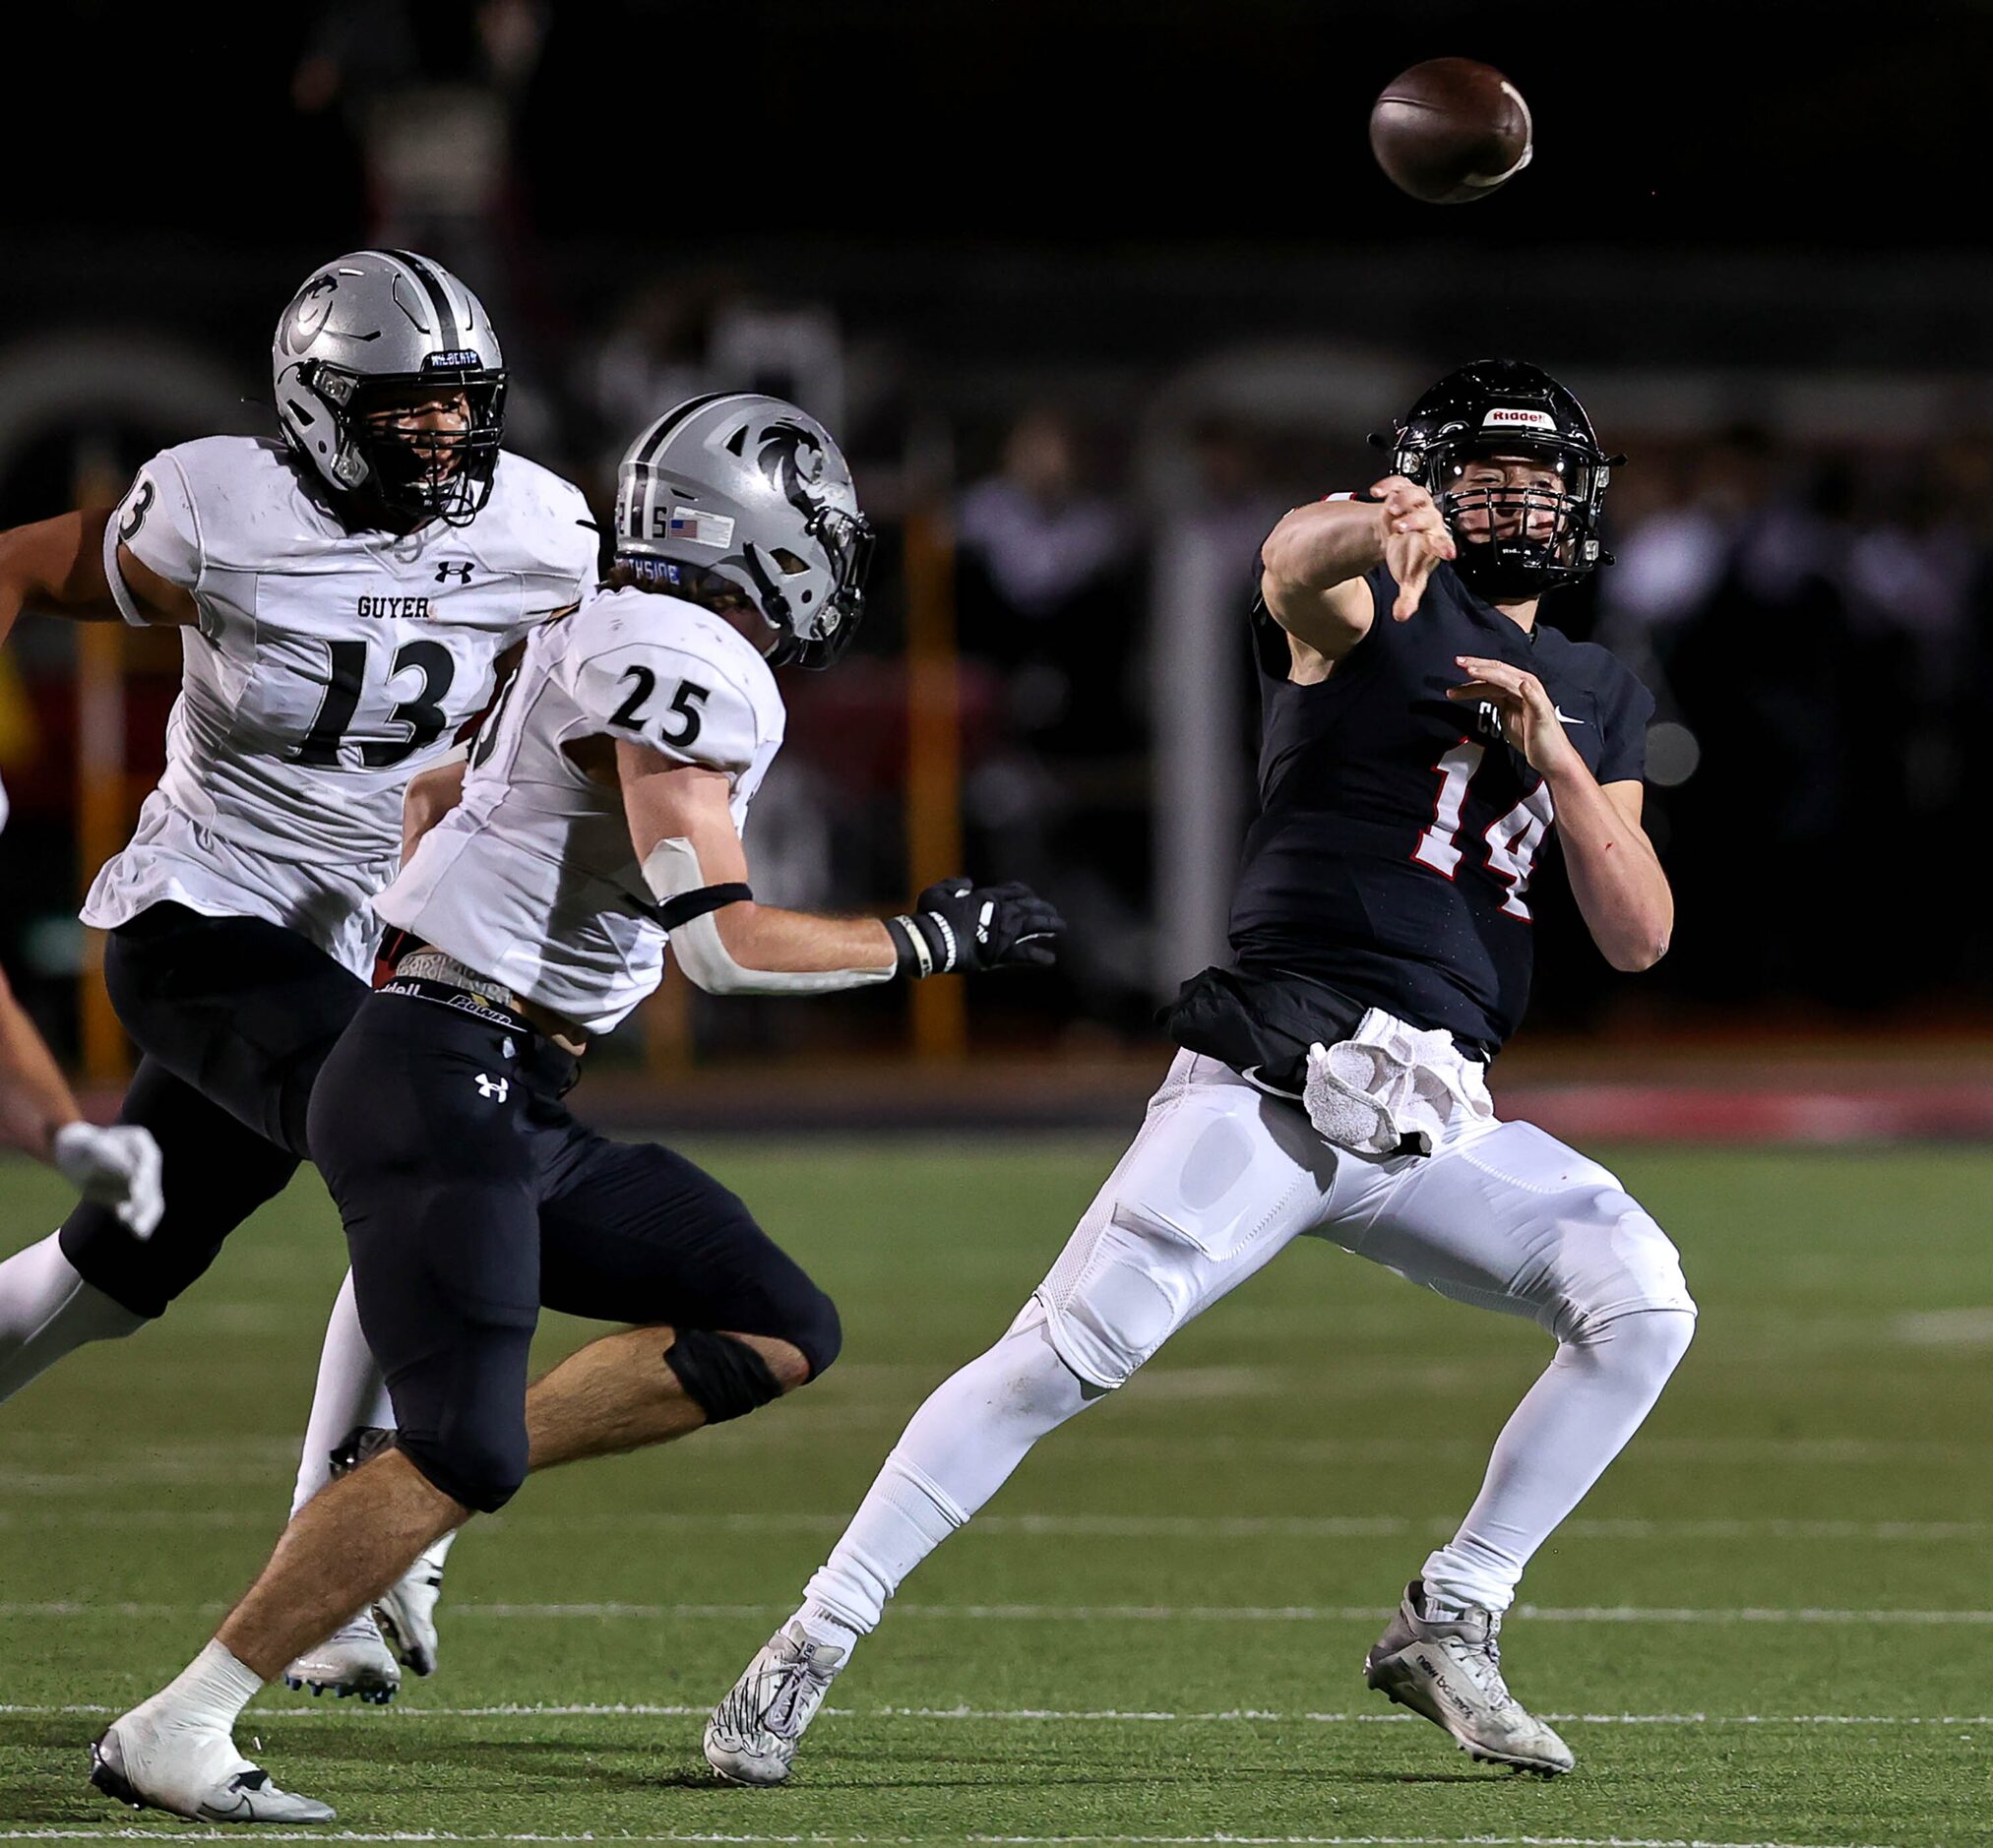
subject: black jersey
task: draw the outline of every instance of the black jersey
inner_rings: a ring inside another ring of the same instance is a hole
[[[1264,710],[1257,818],[1246,841],[1228,931],[1241,975],[1290,985],[1289,1005],[1316,987],[1365,1008],[1376,1006],[1421,1028],[1447,1028],[1465,1050],[1490,1058],[1521,1020],[1533,964],[1527,889],[1555,817],[1544,780],[1499,735],[1492,708],[1467,708],[1444,696],[1465,678],[1457,656],[1499,658],[1537,675],[1555,702],[1587,766],[1602,784],[1641,777],[1652,699],[1630,670],[1604,649],[1539,625],[1530,633],[1473,595],[1444,562],[1432,573],[1417,613],[1402,625],[1390,616],[1398,585],[1383,566],[1366,575],[1375,610],[1370,630],[1319,684],[1292,683],[1286,634],[1257,602],[1251,622]]]

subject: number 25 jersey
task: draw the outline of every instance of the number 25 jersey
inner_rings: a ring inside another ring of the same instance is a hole
[[[1526,1008],[1533,965],[1527,887],[1555,819],[1549,789],[1493,724],[1493,711],[1448,700],[1446,691],[1468,679],[1457,656],[1495,657],[1540,678],[1588,768],[1601,784],[1641,778],[1652,697],[1613,654],[1537,623],[1532,634],[1472,594],[1447,563],[1434,570],[1416,614],[1401,624],[1390,615],[1398,585],[1383,566],[1368,573],[1372,625],[1323,682],[1294,684],[1285,633],[1261,606],[1253,612],[1253,640],[1264,706],[1258,814],[1248,834],[1228,931],[1238,965],[1254,972],[1298,974],[1423,1028],[1446,1028],[1466,1051],[1489,1058],[1513,1032]]]
[[[660,980],[666,936],[637,858],[613,764],[616,739],[645,745],[670,763],[712,769],[725,775],[736,830],[783,740],[785,710],[769,664],[738,631],[714,613],[669,594],[626,588],[598,591],[574,613],[535,632],[507,692],[474,745],[461,802],[422,838],[402,874],[373,901],[379,917],[594,1034],[612,1029]]]
[[[88,924],[109,928],[165,899],[211,915],[255,915],[298,931],[358,973],[367,972],[377,928],[366,901],[395,871],[405,783],[451,749],[457,731],[489,702],[497,654],[556,609],[570,606],[594,583],[597,537],[580,490],[522,457],[500,455],[488,503],[462,528],[433,522],[410,535],[347,528],[304,487],[280,445],[247,437],[213,437],[167,449],[142,468],[105,533],[107,575],[129,621],[143,623],[116,568],[117,545],[195,598],[199,623],[182,630],[183,685],[168,720],[166,772],[144,806],[133,841],[98,874],[82,914]]]

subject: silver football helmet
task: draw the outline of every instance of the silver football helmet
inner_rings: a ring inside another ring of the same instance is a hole
[[[409,251],[368,250],[343,255],[319,269],[301,287],[279,321],[272,347],[274,388],[280,425],[293,454],[335,493],[377,505],[395,516],[466,524],[487,501],[502,435],[507,378],[498,341],[478,297],[440,265]],[[374,431],[368,419],[383,394],[445,387],[466,400],[461,430]]]
[[[825,427],[792,403],[757,393],[722,393],[688,400],[655,421],[632,444],[619,464],[615,521],[617,560],[641,578],[682,588],[716,578],[738,591],[781,635],[770,660],[821,669],[847,648],[860,623],[874,535],[858,505],[848,464]]]

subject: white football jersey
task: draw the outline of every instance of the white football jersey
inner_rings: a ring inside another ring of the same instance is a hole
[[[167,723],[167,770],[144,808],[134,841],[97,876],[82,915],[88,924],[111,928],[165,897],[210,914],[254,914],[301,931],[349,966],[364,972],[376,928],[364,901],[391,874],[398,855],[404,787],[450,749],[458,730],[490,700],[496,655],[555,610],[571,606],[595,583],[597,533],[580,490],[530,462],[501,454],[488,502],[468,526],[433,523],[408,536],[346,529],[302,484],[277,442],[216,436],[164,451],[142,468],[105,533],[107,577],[128,620],[143,622],[116,567],[118,544],[196,598],[199,625],[183,630],[183,686]]]
[[[727,776],[736,829],[783,739],[785,711],[770,666],[740,633],[718,616],[671,595],[629,588],[596,592],[573,614],[534,633],[511,687],[474,745],[461,804],[424,836],[402,874],[373,902],[379,915],[500,984],[597,1033],[613,1028],[660,980],[666,940],[635,852],[619,789],[592,780],[567,748],[592,737],[639,739],[672,761],[718,770]]]

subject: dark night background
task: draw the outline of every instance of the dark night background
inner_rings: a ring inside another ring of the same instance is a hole
[[[830,393],[889,538],[911,508],[946,504],[959,519],[967,846],[986,869],[1063,886],[1096,952],[1027,1022],[977,1016],[976,1030],[1144,1034],[1158,973],[1153,777],[1171,738],[1152,696],[1153,595],[1183,471],[1249,535],[1281,507],[1371,465],[1360,441],[1420,378],[1485,351],[1521,351],[1566,376],[1632,459],[1608,509],[1623,564],[1548,618],[1627,651],[1695,747],[1688,772],[1650,798],[1684,907],[1676,954],[1635,994],[1594,965],[1568,911],[1546,897],[1539,1016],[1548,1027],[1729,1019],[1924,1022],[1984,1015],[1988,940],[1959,854],[1981,834],[1973,779],[1993,657],[1993,270],[1981,180],[1993,23],[1988,7],[1355,6],[1304,0],[941,6],[389,0],[280,9],[150,12],[85,0],[46,28],[32,69],[59,75],[12,119],[15,166],[0,236],[0,425],[21,383],[5,362],[80,340],[198,355],[229,389],[208,427],[265,428],[267,328],[313,263],[364,242],[411,242],[452,263],[491,303],[517,379],[512,442],[605,496],[619,444],[680,392],[725,378],[745,337],[776,379]],[[797,696],[798,788],[773,821],[802,896],[870,904],[903,884],[898,570],[890,550],[864,660]],[[3,948],[59,1037],[74,981],[73,702],[66,641],[48,626],[15,649],[32,724],[0,758],[20,801]],[[1394,191],[1368,155],[1367,107],[1398,70],[1438,54],[1495,62],[1533,107],[1535,162],[1485,203],[1429,209]],[[86,462],[112,476],[194,428],[98,404],[35,421],[0,458],[0,517],[11,523],[72,505]],[[408,127],[433,95],[492,151],[469,176],[395,178],[384,119]],[[132,769],[144,786],[175,661],[145,652],[128,662]],[[1283,402],[1259,363],[1270,352],[1346,383]],[[1056,529],[1074,549],[1059,583],[1018,574]],[[715,1033],[761,1034],[739,1009]]]

